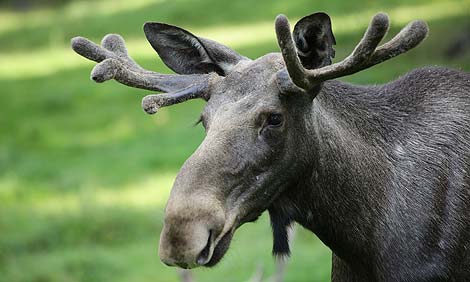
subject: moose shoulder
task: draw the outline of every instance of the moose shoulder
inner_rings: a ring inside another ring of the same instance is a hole
[[[287,17],[278,16],[275,27],[281,54],[275,53],[251,60],[216,42],[198,37],[178,27],[159,23],[145,23],[144,30],[147,38],[167,66],[178,74],[161,74],[143,69],[129,57],[122,38],[117,35],[107,35],[100,46],[78,36],[72,40],[72,47],[79,54],[98,63],[90,76],[98,82],[114,79],[129,86],[168,93],[146,96],[141,103],[146,113],[155,113],[159,108],[199,97],[207,101],[200,118],[207,133],[204,141],[185,163],[178,174],[165,210],[165,223],[160,239],[159,256],[164,263],[185,268],[214,265],[223,257],[237,228],[268,210],[273,228],[275,254],[289,254],[286,229],[295,221],[315,233],[333,252],[332,281],[468,281],[470,275],[470,73],[437,67],[418,69],[388,84],[376,86],[357,86],[333,80],[370,67],[412,49],[426,37],[427,25],[421,21],[411,22],[391,40],[378,47],[389,27],[388,17],[381,13],[374,16],[364,36],[350,56],[332,65],[334,39],[330,19],[325,13],[316,13],[299,20],[291,34]]]

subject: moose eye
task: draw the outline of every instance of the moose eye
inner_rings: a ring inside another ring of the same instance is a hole
[[[282,114],[274,113],[273,113],[269,115],[266,122],[268,126],[273,127],[277,127],[281,126],[283,122],[283,118]]]

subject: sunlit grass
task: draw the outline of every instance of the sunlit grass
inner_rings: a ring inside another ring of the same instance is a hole
[[[70,193],[52,193],[37,191],[39,192],[30,191],[27,198],[23,197],[19,200],[15,195],[19,189],[25,189],[19,186],[22,182],[19,179],[4,177],[0,179],[0,201],[2,204],[0,211],[4,213],[14,211],[20,212],[25,209],[28,213],[32,213],[36,216],[45,216],[50,217],[78,215],[96,210],[107,209],[113,210],[114,208],[138,210],[152,210],[157,209],[162,212],[170,191],[176,172],[164,172],[161,171],[143,179],[120,187],[100,187],[100,185],[87,184],[80,188],[78,192]],[[163,219],[159,217],[158,221],[161,222]],[[2,221],[0,215],[0,227]],[[23,208],[18,209],[21,205]]]
[[[0,65],[0,79],[9,79],[52,75],[67,70],[90,64],[87,60],[72,52],[69,46],[60,46],[52,48],[46,48],[27,53],[16,53],[0,54],[0,61],[6,62]],[[190,29],[195,34],[221,42],[235,49],[275,41],[275,36],[273,26],[273,21],[267,21],[238,25],[224,25],[216,27]],[[390,15],[393,27],[401,27],[413,19],[423,19],[429,21],[439,20],[447,17],[467,15],[470,1],[443,1],[441,2],[433,2],[426,4],[401,6],[385,11]],[[342,34],[356,32],[359,39],[373,14],[378,11],[366,10],[357,13],[332,18],[334,32],[338,38]],[[130,54],[139,60],[156,60],[157,56],[142,34],[140,37],[127,38],[126,41]],[[145,0],[140,0],[136,2],[142,4],[149,2]],[[299,19],[291,19],[292,24]],[[272,52],[278,52],[274,48]]]
[[[86,185],[80,188],[78,193],[58,193],[41,195],[40,193],[29,200],[22,200],[23,203],[28,202],[28,208],[33,210],[39,213],[43,212],[48,214],[55,213],[60,213],[66,211],[71,212],[92,206],[104,207],[109,206],[117,206],[138,208],[163,207],[168,197],[176,172],[165,172],[159,171],[153,175],[126,185],[119,187],[100,187],[100,185]],[[0,183],[0,187],[5,186],[11,188],[5,191],[0,190],[0,200],[4,197],[8,197],[7,193],[14,190],[13,185],[18,185],[18,182],[3,179]]]

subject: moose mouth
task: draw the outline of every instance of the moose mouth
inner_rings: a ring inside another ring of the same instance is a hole
[[[229,231],[221,238],[214,248],[214,250],[211,257],[209,261],[204,264],[203,265],[203,266],[208,267],[212,267],[216,265],[223,257],[229,248],[233,234],[234,233]],[[205,255],[204,254],[208,255],[210,247],[210,239],[209,237],[209,241],[206,247],[205,247],[201,253],[201,255]]]
[[[207,267],[212,267],[219,263],[224,256],[228,250],[234,233],[237,228],[233,228],[233,229],[224,234],[214,248],[211,258],[205,263],[200,265]],[[201,252],[199,256],[205,256],[209,255],[211,243],[211,238],[214,233],[210,232],[210,235],[206,246]],[[244,222],[251,222],[256,221],[260,214],[256,214],[256,215],[251,217]],[[241,224],[237,225],[240,226]]]

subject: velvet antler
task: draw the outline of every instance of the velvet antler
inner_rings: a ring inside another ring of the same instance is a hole
[[[391,40],[377,48],[378,45],[388,31],[389,23],[389,19],[387,15],[383,13],[378,13],[373,18],[364,36],[352,53],[341,62],[315,69],[305,69],[302,65],[297,53],[296,47],[292,37],[288,20],[284,15],[280,15],[276,18],[275,25],[276,33],[278,41],[286,66],[287,71],[293,83],[297,86],[305,90],[311,89],[320,83],[324,81],[352,74],[392,58],[413,48],[419,44],[427,36],[428,28],[425,22],[418,20],[411,22],[405,27]]]
[[[183,102],[189,99],[199,98],[208,99],[207,94],[210,79],[214,74],[175,75],[173,74],[162,74],[143,69],[129,56],[123,39],[120,35],[114,34],[109,34],[104,37],[100,46],[85,38],[81,37],[76,37],[72,39],[72,46],[73,50],[82,56],[98,63],[93,69],[91,73],[91,79],[99,83],[112,79],[128,86],[144,89],[171,93],[155,95],[147,95],[142,101],[142,106],[145,111],[150,114],[156,113],[160,107],[172,105],[178,103]]]

